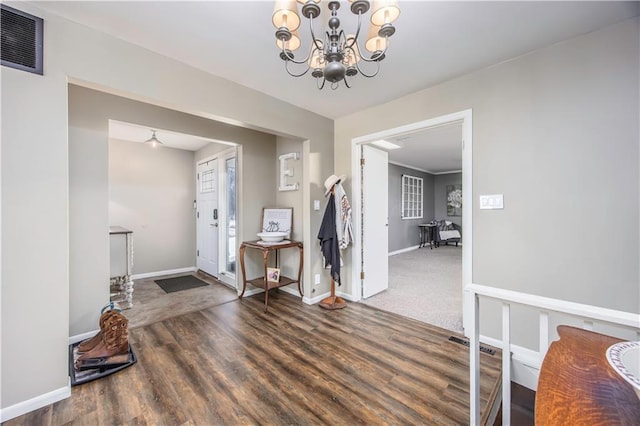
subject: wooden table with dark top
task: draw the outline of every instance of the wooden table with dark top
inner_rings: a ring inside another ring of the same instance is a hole
[[[419,248],[426,247],[428,241],[431,250],[433,247],[433,243],[435,239],[435,232],[436,224],[419,224],[420,234],[420,241]]]
[[[247,282],[255,286],[264,288],[265,292],[264,303],[266,313],[268,308],[268,302],[269,290],[296,283],[301,297],[303,296],[301,284],[301,280],[303,265],[303,243],[298,241],[285,241],[278,243],[268,243],[259,240],[255,241],[245,241],[240,245],[239,252],[243,287],[239,298],[242,299],[246,289]],[[278,282],[268,281],[267,277],[268,259],[270,252],[274,252],[276,257],[276,267],[279,267],[278,262],[278,256],[280,249],[295,248],[296,246],[299,250],[299,265],[296,279],[281,275]],[[262,251],[264,271],[263,276],[251,279],[246,279],[245,262],[245,250],[248,248]]]
[[[542,363],[535,400],[535,425],[640,425],[640,401],[632,386],[616,373],[607,361],[606,352],[611,345],[623,341],[616,338],[585,330],[568,326],[559,326],[557,331],[561,339],[552,343]]]

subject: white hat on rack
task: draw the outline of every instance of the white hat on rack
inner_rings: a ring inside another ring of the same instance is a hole
[[[333,174],[327,178],[324,183],[324,184],[326,191],[324,195],[326,197],[328,196],[332,189],[334,185],[338,183],[343,182],[347,175],[343,175],[337,176]]]

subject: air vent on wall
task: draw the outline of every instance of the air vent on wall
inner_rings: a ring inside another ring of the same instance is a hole
[[[43,73],[43,19],[1,4],[1,17],[0,21],[1,35],[1,65],[42,75]]]

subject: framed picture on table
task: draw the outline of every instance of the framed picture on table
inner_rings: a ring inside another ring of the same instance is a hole
[[[278,268],[269,268],[271,267],[267,268],[267,281],[272,282],[279,282],[280,278],[280,269]]]
[[[293,207],[288,208],[263,208],[261,232],[285,232],[286,234],[285,239],[291,239],[293,220],[292,221],[293,211]]]

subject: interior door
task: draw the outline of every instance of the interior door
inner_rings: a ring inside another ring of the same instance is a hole
[[[219,234],[218,205],[218,181],[217,158],[198,164],[197,171],[197,211],[196,215],[197,233],[197,268],[213,276],[218,277],[218,238]]]
[[[363,239],[362,250],[364,275],[363,284],[363,297],[366,298],[388,289],[388,152],[363,144],[361,153],[364,159],[363,170],[363,183],[362,187],[363,197]]]

